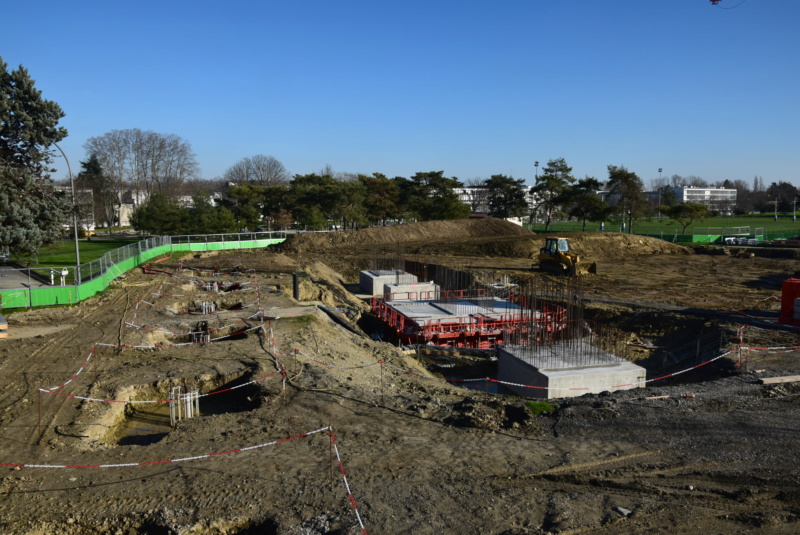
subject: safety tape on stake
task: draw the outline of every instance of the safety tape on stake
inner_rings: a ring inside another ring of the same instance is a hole
[[[791,352],[800,350],[800,346],[771,347],[759,347],[743,346],[739,348],[745,351],[764,352]]]
[[[230,311],[225,310],[202,314],[203,313],[197,313],[172,309],[171,308],[159,305],[143,300],[139,301],[155,308],[168,311],[178,315],[217,315]],[[241,309],[245,309],[250,308],[254,306],[252,303],[241,307]]]
[[[65,468],[82,469],[93,468],[116,468],[145,466],[159,464],[166,464],[213,458],[231,454],[254,450],[275,445],[297,439],[307,437],[330,430],[330,426],[297,435],[251,446],[220,452],[181,458],[153,461],[143,461],[127,463],[99,464],[86,464],[52,465],[17,463],[10,463],[0,462],[0,466],[4,466],[18,468]]]
[[[482,381],[519,387],[532,389],[549,390],[574,391],[605,390],[638,386],[676,376],[701,367],[720,359],[731,354],[731,350],[711,359],[685,369],[658,377],[651,379],[618,385],[614,385],[606,387],[548,387],[509,382],[486,377],[487,378],[465,379],[451,379],[427,376],[408,370],[384,363],[386,367],[394,369],[403,373],[421,378],[446,382],[465,382]]]
[[[173,347],[178,347],[209,343],[221,340],[260,328],[260,323],[259,325],[223,336],[205,341],[190,342],[171,344],[141,345],[112,344],[106,343],[98,343],[95,345],[100,346],[133,349],[155,349]]]
[[[345,487],[350,501],[363,534],[367,535],[367,533],[348,482],[347,478],[335,438],[334,432],[332,427],[329,427],[330,438],[337,460]]]
[[[239,319],[235,322],[227,325],[212,329],[187,332],[180,332],[161,330],[146,327],[130,322],[124,322],[126,326],[139,330],[143,330],[149,332],[171,335],[184,336],[196,333],[211,333],[220,331],[234,326],[238,323],[242,323],[260,316],[261,314],[261,310],[247,317]]]
[[[89,401],[112,403],[135,404],[154,404],[174,402],[180,401],[180,399],[141,400],[124,400],[108,399],[84,397],[75,395],[66,394],[45,388],[38,388],[39,391],[67,398]],[[278,374],[283,374],[284,370],[280,369],[269,374],[242,384],[196,396],[198,398],[207,397],[239,389],[262,381]]]
[[[76,379],[88,365],[95,351],[97,344],[94,344],[91,349],[89,354],[83,363],[77,371],[66,381],[60,385],[52,388],[49,390],[57,390],[62,388],[66,386]]]
[[[33,464],[0,462],[0,466],[15,468],[54,469],[105,469],[139,467],[166,464],[172,464],[184,462],[219,458],[225,456],[264,448],[315,435],[328,431],[332,447],[335,452],[344,485],[347,492],[348,498],[360,527],[363,535],[368,535],[351,490],[346,474],[332,426],[327,426],[322,428],[296,435],[250,446],[219,452],[172,459],[123,463],[97,464]]]

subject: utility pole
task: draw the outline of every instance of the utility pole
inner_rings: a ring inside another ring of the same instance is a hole
[[[73,205],[73,220],[74,236],[76,256],[76,264],[74,276],[74,283],[76,286],[80,284],[80,258],[78,236],[78,208],[76,200],[74,181],[70,165],[67,157],[63,150],[54,141],[53,145],[60,151],[66,162],[68,169],[70,180],[72,201]]]

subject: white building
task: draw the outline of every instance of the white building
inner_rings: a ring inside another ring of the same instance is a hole
[[[737,189],[712,187],[672,186],[672,189],[678,204],[688,202],[704,205],[713,211],[724,212],[731,212],[735,209],[737,200]],[[655,208],[664,202],[663,194],[658,191],[644,191],[643,194],[647,199],[651,207]],[[620,198],[620,194],[612,194],[608,191],[604,190],[595,192],[607,203],[612,206],[617,204]]]
[[[469,207],[473,213],[481,213],[488,214],[490,210],[489,203],[489,192],[488,188],[479,186],[470,186],[461,188],[454,188],[454,192],[458,195],[461,202]],[[524,189],[526,201],[528,205],[528,214],[533,213],[537,204],[537,199],[530,186]]]
[[[712,210],[722,212],[731,212],[735,209],[737,200],[737,190],[732,188],[712,187],[698,187],[686,186],[673,188],[678,203],[690,202],[707,206]]]

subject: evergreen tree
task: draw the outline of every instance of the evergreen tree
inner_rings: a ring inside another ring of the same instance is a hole
[[[525,187],[524,179],[514,179],[501,174],[499,175],[492,175],[489,179],[485,181],[484,187],[488,190],[488,200],[490,215],[500,218],[522,217],[528,213],[528,205],[525,194]]]
[[[570,207],[568,212],[571,217],[575,217],[582,222],[582,230],[586,231],[586,225],[587,221],[594,221],[603,220],[606,216],[608,212],[608,205],[595,193],[600,189],[601,185],[597,178],[587,176],[583,179],[579,179],[577,183],[569,188],[566,195],[569,200]]]
[[[627,217],[628,223],[628,233],[632,233],[633,221],[643,216],[648,204],[646,199],[643,194],[644,188],[643,183],[636,173],[630,171],[623,166],[608,165],[609,176],[608,187],[612,195],[618,197],[618,202],[615,209],[620,213],[623,220]]]
[[[8,251],[15,254],[34,257],[41,246],[56,239],[61,232],[62,225],[70,211],[69,201],[65,193],[56,191],[47,173],[52,157],[48,149],[67,135],[66,129],[58,126],[58,121],[65,115],[57,103],[42,98],[41,91],[36,88],[26,69],[21,66],[16,70],[9,72],[7,64],[0,57],[0,251]]]
[[[543,169],[542,174],[537,177],[536,182],[532,189],[537,199],[537,204],[543,208],[545,220],[545,230],[548,230],[551,223],[553,214],[556,210],[565,200],[565,193],[569,187],[575,180],[572,174],[572,168],[568,166],[564,158],[556,158],[548,161],[547,165]]]
[[[430,172],[418,172],[411,179],[410,184],[406,185],[409,189],[407,198],[405,202],[409,203],[409,211],[416,213],[421,220],[440,220],[461,219],[468,218],[470,211],[470,207],[461,202],[454,189],[464,186],[456,177],[448,178],[443,176],[443,171]],[[416,206],[415,210],[410,206]]]

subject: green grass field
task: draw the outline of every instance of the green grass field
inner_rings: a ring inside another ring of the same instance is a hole
[[[700,222],[695,222],[687,228],[686,234],[719,234],[721,228],[749,227],[752,234],[757,229],[764,229],[765,234],[784,234],[793,236],[800,234],[800,219],[793,223],[791,214],[779,214],[778,221],[775,221],[774,216],[758,215],[750,215],[723,217],[713,217]],[[634,233],[657,235],[661,233],[672,235],[682,233],[682,226],[676,222],[668,219],[650,219],[634,221]],[[552,222],[549,231],[582,231],[582,222]],[[620,221],[605,222],[605,231],[620,231]],[[588,222],[586,226],[587,231],[600,231],[600,223]],[[532,231],[544,231],[544,224],[527,225]]]
[[[75,241],[60,241],[41,249],[38,256],[36,267],[58,267],[75,265],[76,261],[75,246]],[[138,242],[142,238],[137,238],[91,240],[93,241],[79,240],[79,247],[81,263],[86,263],[99,258],[109,251],[129,244]]]

